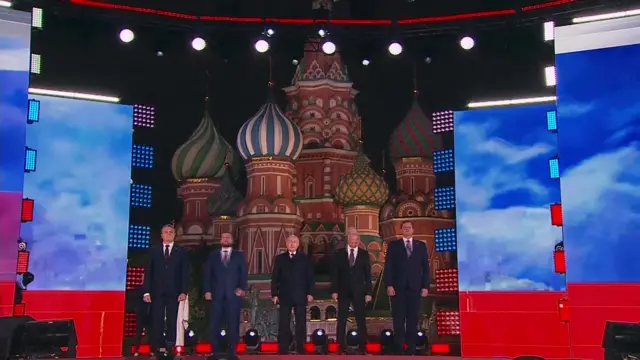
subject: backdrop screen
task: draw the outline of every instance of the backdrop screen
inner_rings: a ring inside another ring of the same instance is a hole
[[[15,280],[17,260],[17,241],[20,235],[20,213],[22,197],[24,175],[25,147],[25,135],[27,123],[27,109],[29,78],[30,50],[30,38],[31,30],[29,13],[22,13],[7,9],[0,9],[0,281]]]
[[[549,160],[557,155],[557,136],[547,130],[547,112],[556,110],[554,105],[536,105],[503,108],[481,109],[454,113],[456,205],[457,216],[459,283],[460,291],[517,291],[562,290],[566,285],[563,277],[554,272],[553,257],[554,246],[562,239],[561,230],[552,226],[549,205],[560,201],[560,188],[558,180],[550,177]]]
[[[41,102],[40,122],[29,126],[27,140],[29,146],[38,150],[37,171],[25,175],[24,194],[35,201],[34,221],[23,225],[22,236],[28,242],[31,254],[29,267],[36,279],[30,286],[30,290],[125,290],[127,260],[133,114],[132,106],[44,96],[32,97]]]
[[[567,261],[567,281],[574,283],[603,282],[640,282],[640,168],[640,66],[640,17],[571,26],[576,37],[563,37],[561,45],[567,51],[556,55],[558,80],[557,92],[558,96],[559,147],[565,244]],[[636,30],[623,29],[630,26]],[[591,34],[587,37],[581,35],[586,33]]]

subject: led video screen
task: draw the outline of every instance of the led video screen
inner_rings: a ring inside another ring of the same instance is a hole
[[[555,111],[555,105],[530,105],[526,106],[480,109],[454,113],[456,208],[458,247],[459,291],[549,291],[565,289],[566,285],[563,277],[555,273],[553,258],[554,246],[562,240],[561,229],[552,226],[549,207],[560,200],[560,187],[558,179],[551,179],[549,162],[557,155],[557,136],[547,129],[547,113]]]
[[[0,205],[0,281],[15,280],[17,261],[17,241],[20,235],[20,214],[23,188],[25,152],[25,135],[27,123],[27,109],[29,78],[30,44],[30,14],[6,9],[0,9]]]
[[[561,173],[562,199],[567,271],[567,282],[572,283],[605,283],[640,282],[640,180],[640,81],[640,17],[636,17],[576,25],[557,29],[556,56],[558,107],[558,136]]]
[[[132,106],[45,96],[31,97],[40,101],[40,122],[30,126],[27,132],[27,144],[38,151],[36,171],[25,175],[24,194],[35,201],[34,220],[22,226],[22,235],[29,245],[31,253],[29,269],[36,277],[29,290],[125,290],[128,242],[133,114]]]

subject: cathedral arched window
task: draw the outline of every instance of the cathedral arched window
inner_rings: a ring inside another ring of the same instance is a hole
[[[414,177],[411,177],[410,180],[410,193],[412,196],[415,192],[415,181]]]
[[[310,321],[320,321],[321,319],[321,312],[318,306],[313,306],[309,309],[310,313]]]
[[[314,198],[315,196],[315,185],[313,181],[314,180],[309,179],[306,183],[306,187],[305,192],[306,192],[305,196],[308,198]]]
[[[325,319],[328,321],[335,321],[337,318],[337,311],[335,307],[333,306],[328,306],[325,311]]]
[[[261,176],[260,181],[260,195],[265,195],[266,193],[266,178],[265,176]]]
[[[355,216],[354,225],[355,223],[355,228],[358,229],[359,229],[359,220],[358,216]]]
[[[200,201],[197,201],[196,204],[196,217],[199,217],[200,215],[200,211],[201,205]]]

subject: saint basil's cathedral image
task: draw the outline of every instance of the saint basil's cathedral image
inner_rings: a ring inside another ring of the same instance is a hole
[[[425,315],[422,326],[435,336],[435,310],[457,308],[457,294],[438,294],[435,288],[435,270],[456,268],[457,262],[450,253],[435,252],[434,229],[454,227],[453,213],[434,209],[435,176],[433,170],[433,152],[442,146],[440,136],[433,132],[431,120],[420,107],[416,98],[404,119],[392,133],[388,150],[395,168],[397,189],[390,189],[384,179],[371,168],[361,145],[361,120],[355,101],[357,93],[339,54],[327,55],[319,51],[320,42],[312,39],[305,44],[304,56],[298,65],[290,85],[284,88],[288,104],[283,112],[271,98],[241,127],[233,144],[220,135],[206,108],[201,122],[188,140],[175,151],[171,166],[174,177],[179,182],[178,195],[183,201],[183,216],[177,227],[177,243],[194,248],[202,243],[218,244],[222,233],[229,232],[233,234],[239,250],[245,253],[250,280],[249,305],[243,316],[244,331],[251,326],[269,338],[268,309],[256,308],[270,298],[270,276],[275,256],[286,250],[285,240],[291,233],[300,237],[302,249],[314,260],[316,280],[315,301],[309,305],[307,328],[310,334],[319,327],[335,337],[336,304],[329,298],[329,272],[333,251],[345,246],[345,227],[354,226],[362,237],[360,246],[369,250],[374,282],[374,298],[368,309],[368,328],[372,335],[378,335],[382,329],[391,328],[390,303],[383,280],[386,244],[401,236],[401,222],[409,220],[414,224],[414,239],[424,241],[428,247],[432,277],[430,293],[423,306]],[[234,184],[245,167],[248,187],[243,195]]]

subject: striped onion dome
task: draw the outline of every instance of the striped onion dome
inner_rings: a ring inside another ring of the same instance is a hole
[[[235,216],[239,206],[244,200],[244,196],[237,190],[232,181],[228,173],[224,178],[220,187],[207,198],[207,205],[208,213],[213,216]]]
[[[272,100],[270,100],[261,107],[259,111],[242,126],[237,137],[237,145],[241,156],[246,160],[251,158],[267,156],[286,158],[294,160],[298,157],[302,149],[302,133],[298,126],[289,120]]]
[[[186,142],[177,149],[172,158],[172,171],[175,179],[179,181],[195,178],[219,178],[223,176],[227,169],[226,164],[230,163],[234,154],[233,149],[229,147],[227,142],[221,136],[216,129],[208,111],[206,109],[202,120],[196,130]]]
[[[405,118],[396,128],[393,132],[390,141],[390,154],[392,158],[417,157],[432,158],[434,150],[439,150],[441,147],[441,136],[433,132],[433,125],[431,120],[424,112],[415,98],[412,106]]]

